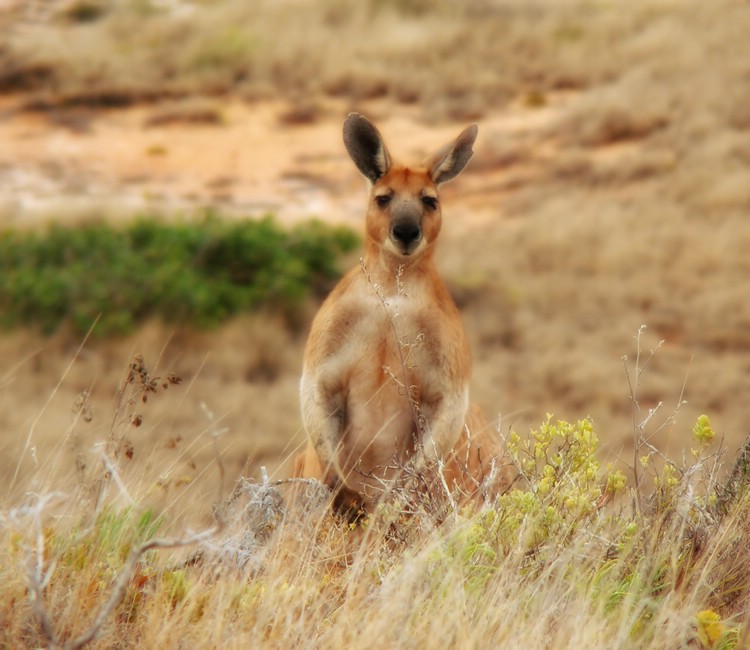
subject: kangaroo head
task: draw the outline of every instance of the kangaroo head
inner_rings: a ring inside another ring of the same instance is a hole
[[[477,136],[477,125],[471,124],[452,142],[442,147],[420,165],[411,167],[394,163],[376,127],[362,115],[351,113],[344,123],[344,142],[348,152],[358,169],[370,181],[371,187],[366,219],[366,232],[368,243],[398,258],[417,257],[434,244],[441,228],[441,211],[438,190],[439,185],[456,177],[464,168],[473,154],[472,146]]]

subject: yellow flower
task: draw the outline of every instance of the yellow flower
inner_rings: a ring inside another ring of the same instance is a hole
[[[699,639],[704,648],[713,648],[720,639],[725,631],[725,627],[721,620],[720,615],[712,610],[703,610],[696,615],[697,630]]]
[[[696,440],[704,447],[709,445],[715,436],[715,432],[711,427],[709,419],[707,415],[703,414],[697,418],[696,423],[693,429],[693,434]]]

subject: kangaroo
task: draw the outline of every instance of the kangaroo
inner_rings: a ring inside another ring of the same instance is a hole
[[[504,450],[499,435],[484,424],[478,409],[469,406],[468,391],[471,368],[470,350],[457,308],[437,271],[434,258],[442,217],[438,186],[455,178],[470,160],[478,130],[474,123],[417,167],[395,163],[376,127],[362,115],[351,113],[343,126],[344,145],[356,166],[369,183],[370,191],[365,221],[364,255],[360,267],[350,270],[327,297],[313,321],[304,355],[300,392],[302,417],[309,440],[307,448],[295,461],[295,476],[321,479],[333,490],[338,507],[370,509],[386,489],[407,472],[430,477],[431,486],[458,492],[461,503],[494,494],[509,486],[508,467],[502,465]]]

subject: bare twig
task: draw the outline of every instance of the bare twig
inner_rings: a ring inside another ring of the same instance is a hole
[[[410,344],[399,336],[396,324],[397,313],[391,313],[388,302],[380,286],[372,278],[365,264],[364,257],[360,261],[360,265],[367,280],[374,290],[386,314],[396,342],[402,376],[402,380],[398,381],[389,368],[385,367],[384,371],[397,381],[399,387],[404,393],[409,405],[415,425],[417,433],[421,432],[426,423],[421,415],[418,402],[413,398],[411,387],[408,380],[407,361],[403,351],[404,347],[409,347],[409,357],[414,348],[418,346],[423,340],[423,335],[418,335],[414,343]],[[397,295],[402,296],[406,295],[403,282],[403,265],[399,265],[396,277]]]
[[[14,520],[19,520],[27,516],[32,518],[32,527],[35,533],[35,546],[30,557],[31,561],[27,569],[27,573],[32,610],[43,635],[46,640],[53,646],[57,645],[55,631],[44,604],[43,591],[50,579],[55,567],[54,561],[46,571],[44,567],[45,547],[45,538],[42,523],[42,516],[45,509],[51,501],[65,498],[66,494],[55,492],[37,497],[35,505],[18,508],[9,513],[9,517]]]
[[[122,479],[116,466],[111,461],[104,449],[101,448],[101,445],[98,445],[102,462],[107,472],[107,475],[112,478],[119,490],[122,496],[124,496],[130,506],[134,506],[138,504],[129,493]]]
[[[635,494],[634,505],[636,512],[640,512],[643,498],[641,480],[639,468],[641,449],[644,444],[653,452],[657,451],[652,445],[648,444],[648,440],[644,434],[646,427],[662,406],[662,401],[650,409],[645,417],[640,419],[639,389],[641,377],[664,342],[664,340],[660,340],[654,348],[650,350],[649,355],[641,365],[641,337],[646,328],[645,323],[639,327],[635,337],[636,341],[636,355],[632,379],[627,363],[628,359],[627,355],[622,357],[623,366],[625,370],[631,402],[632,432],[633,438],[633,451],[632,470],[634,478],[634,488]],[[686,381],[683,385],[678,404],[672,413],[649,438],[662,429],[667,423],[671,422],[682,404],[682,394],[683,396]]]
[[[217,534],[224,527],[220,520],[215,527],[181,538],[172,539],[162,538],[153,539],[140,545],[131,551],[123,568],[114,584],[109,598],[97,615],[88,630],[64,646],[65,650],[77,650],[92,642],[99,636],[102,626],[121,601],[133,576],[138,563],[147,552],[157,549],[161,550],[178,548],[196,544],[206,540]]]
[[[219,429],[216,425],[216,419],[213,413],[204,402],[200,402],[200,407],[211,424],[211,435],[219,473],[219,502],[223,502],[225,490],[225,468],[218,444],[218,438],[228,431],[228,428]]]
[[[51,562],[48,567],[44,567],[45,547],[44,529],[42,525],[42,518],[44,511],[52,500],[66,498],[65,494],[55,492],[37,498],[36,504],[11,511],[10,518],[17,520],[30,515],[35,533],[35,543],[27,573],[32,609],[42,634],[51,647],[61,647],[67,650],[76,650],[92,642],[99,636],[103,624],[121,602],[138,564],[142,557],[150,550],[178,548],[200,543],[221,531],[224,525],[220,519],[213,528],[175,539],[159,538],[150,540],[136,547],[131,551],[125,564],[114,583],[109,597],[85,632],[68,643],[61,644],[44,602],[44,591],[55,569],[55,563]]]
[[[640,406],[638,400],[638,392],[640,376],[650,361],[655,351],[652,350],[651,354],[642,368],[640,365],[641,347],[641,336],[647,327],[643,323],[639,328],[636,334],[636,356],[632,382],[627,364],[628,358],[626,354],[622,358],[622,360],[626,375],[631,403],[632,430],[633,436],[633,460],[632,469],[634,476],[634,481],[636,496],[636,509],[640,511],[640,477],[638,469],[641,438],[641,427],[645,425],[645,422],[638,423],[638,414],[640,411]],[[648,415],[649,419],[653,412]]]

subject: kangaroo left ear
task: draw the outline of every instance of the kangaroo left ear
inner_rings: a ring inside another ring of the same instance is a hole
[[[476,124],[472,124],[462,131],[455,141],[441,148],[426,161],[425,165],[428,169],[433,182],[437,185],[452,180],[463,170],[473,154],[472,148],[478,133],[478,128]]]

